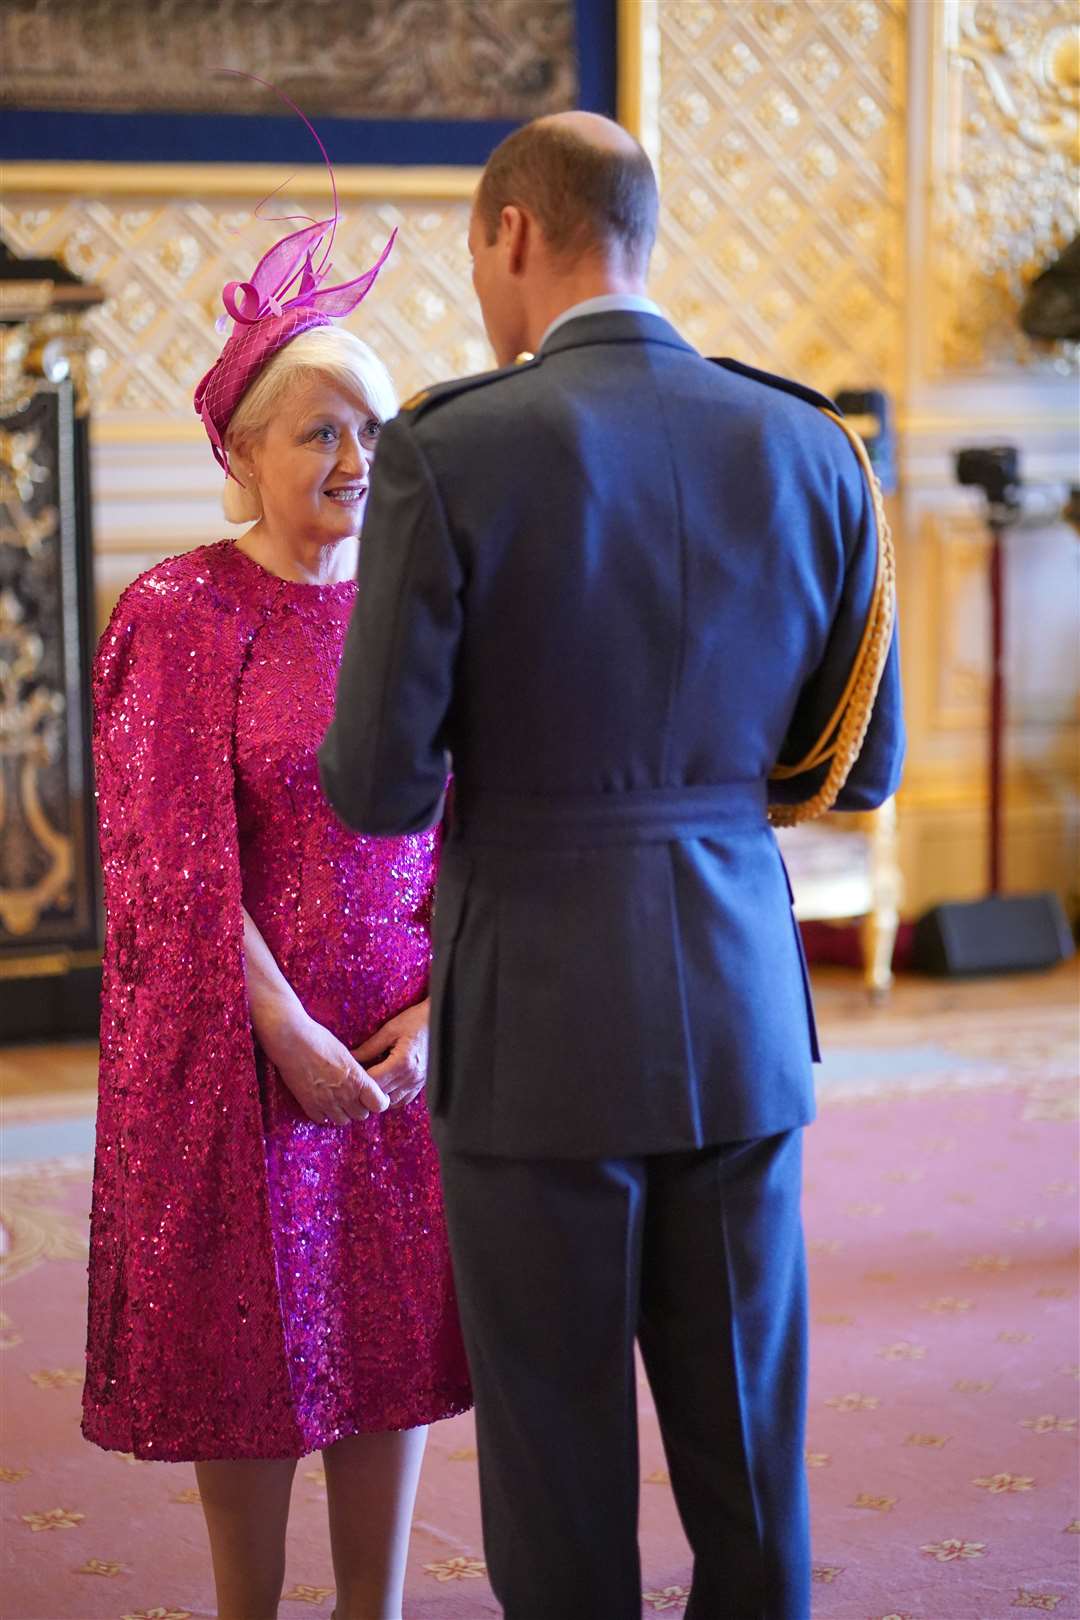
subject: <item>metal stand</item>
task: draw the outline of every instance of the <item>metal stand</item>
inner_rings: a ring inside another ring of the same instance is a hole
[[[992,543],[990,557],[991,659],[988,785],[988,891],[992,896],[1001,893],[1003,881],[1003,826],[1005,687],[1004,665],[1005,649],[1004,617],[1005,611],[1005,536],[1007,521],[992,508],[988,520]]]
[[[917,920],[914,938],[914,965],[923,972],[958,977],[1044,970],[1073,955],[1074,946],[1060,901],[1053,893],[1004,894],[1004,756],[1006,709],[1005,665],[1005,537],[1017,515],[1017,507],[990,499],[986,518],[991,540],[989,579],[991,628],[991,674],[988,725],[988,754],[987,895],[981,900],[947,902],[933,908]]]

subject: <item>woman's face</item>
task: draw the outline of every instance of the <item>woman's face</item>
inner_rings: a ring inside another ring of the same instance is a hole
[[[359,535],[375,447],[382,424],[366,402],[326,378],[315,376],[298,382],[284,398],[260,439],[251,445],[238,470],[245,484],[247,472],[257,484],[265,525],[289,540],[325,545]]]

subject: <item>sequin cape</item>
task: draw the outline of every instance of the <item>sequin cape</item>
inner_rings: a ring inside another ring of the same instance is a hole
[[[95,749],[106,910],[97,1155],[95,1164],[84,1434],[99,1445],[168,1460],[301,1455],[348,1433],[409,1427],[463,1410],[471,1402],[450,1277],[435,1158],[423,1101],[336,1132],[307,1122],[253,1042],[245,991],[242,902],[271,936],[277,913],[261,896],[280,875],[244,862],[238,825],[237,726],[242,687],[259,694],[286,636],[307,636],[289,681],[330,695],[354,586],[304,587],[274,579],[226,541],[162,563],[128,587],[102,639],[94,670]],[[372,874],[384,886],[395,857],[407,845],[429,890],[435,861],[432,840],[365,840],[345,831],[321,801],[301,800],[295,772],[283,786],[290,822],[326,841],[346,876]],[[365,985],[368,1030],[354,1021],[338,1033],[352,1045],[423,991],[428,945],[407,936],[412,995],[369,963]],[[274,854],[265,836],[254,857],[264,863]],[[279,861],[287,865],[292,847],[285,837]],[[289,708],[273,695],[270,713]]]

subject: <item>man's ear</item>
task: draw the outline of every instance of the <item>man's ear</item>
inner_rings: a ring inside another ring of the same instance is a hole
[[[507,266],[511,274],[520,275],[525,268],[534,230],[533,222],[527,213],[515,205],[508,205],[501,210],[500,227],[507,259]]]

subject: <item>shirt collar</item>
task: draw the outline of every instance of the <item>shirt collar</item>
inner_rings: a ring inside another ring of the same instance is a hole
[[[660,308],[654,301],[643,295],[627,293],[613,293],[593,297],[582,301],[565,310],[552,321],[544,333],[538,346],[538,352],[557,329],[570,321],[582,316],[615,312],[634,312],[663,316]]]

